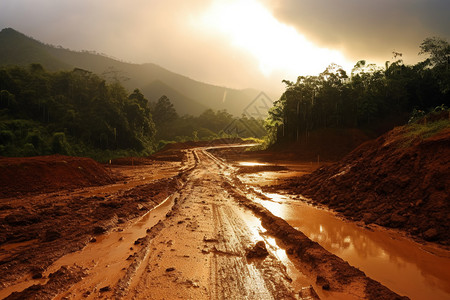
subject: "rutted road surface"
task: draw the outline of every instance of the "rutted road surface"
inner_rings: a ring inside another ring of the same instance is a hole
[[[26,284],[8,299],[23,299],[27,297],[41,299],[257,299],[348,299],[401,299],[401,297],[371,279],[339,258],[331,254],[258,204],[254,203],[255,198],[265,199],[262,195],[242,183],[236,176],[234,168],[214,156],[203,148],[186,150],[186,157],[177,179],[178,189],[170,197],[141,217],[121,225],[101,236],[81,250],[65,255],[48,267],[38,285],[33,286],[22,292]]]

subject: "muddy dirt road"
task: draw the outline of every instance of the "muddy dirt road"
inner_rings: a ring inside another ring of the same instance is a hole
[[[142,213],[117,221],[117,215],[111,216],[112,223],[103,233],[87,237],[89,241],[77,251],[70,250],[62,251],[66,246],[60,242],[52,248],[64,253],[49,263],[35,266],[42,272],[6,277],[9,281],[1,287],[0,298],[13,299],[278,299],[366,299],[398,299],[402,298],[311,240],[255,201],[270,199],[239,181],[235,168],[214,156],[204,148],[185,150],[185,157],[176,176],[168,171],[165,179],[176,183],[167,187],[166,198],[147,211],[143,205],[139,208]],[[120,209],[121,198],[130,194],[130,184],[144,192],[147,184],[156,189],[155,179],[145,182],[141,173],[136,179],[115,187],[114,205],[105,207]],[[1,247],[2,261],[9,262],[12,254],[18,256],[20,245]],[[100,188],[102,193],[108,193],[108,186]],[[138,197],[152,197],[147,195],[141,193]],[[38,247],[43,243],[34,241]],[[29,262],[35,258],[28,257]]]

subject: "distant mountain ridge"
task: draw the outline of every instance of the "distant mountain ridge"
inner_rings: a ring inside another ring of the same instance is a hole
[[[45,44],[27,36],[11,28],[5,28],[0,33],[0,65],[19,65],[24,66],[34,63],[40,63],[47,69],[52,71],[65,70],[71,70],[75,68],[85,69],[108,79],[114,78],[119,80],[130,91],[138,87],[150,101],[155,101],[163,95],[168,96],[180,115],[187,114],[198,115],[208,108],[216,110],[225,109],[232,114],[241,115],[247,105],[257,96],[259,92],[251,89],[239,90],[204,83],[170,71],[153,63],[141,64],[135,64],[123,62],[103,55],[85,51],[78,52]]]

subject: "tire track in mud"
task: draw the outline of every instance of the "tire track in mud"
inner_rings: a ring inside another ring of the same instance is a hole
[[[246,258],[246,253],[248,246],[256,242],[250,238],[256,236],[249,229],[248,225],[239,217],[239,212],[234,212],[232,206],[219,205],[213,204],[214,226],[217,233],[217,244],[213,246],[212,252],[213,254],[211,266],[211,280],[212,286],[210,299],[238,299],[242,298],[259,299],[295,299],[295,298],[289,286],[291,280],[282,264],[272,255],[264,259],[257,259],[251,260]]]
[[[317,243],[312,241],[301,232],[295,229],[284,220],[275,216],[269,211],[261,205],[251,200],[259,197],[267,200],[267,197],[248,187],[239,180],[235,174],[233,167],[229,166],[210,153],[206,155],[218,165],[230,169],[229,176],[222,176],[223,180],[223,187],[242,205],[254,212],[262,220],[262,226],[266,229],[268,234],[276,238],[286,251],[289,257],[296,265],[302,273],[310,277],[315,282],[314,287],[322,293],[321,289],[340,293],[331,297],[339,297],[361,299],[408,299],[397,294],[378,282],[366,276],[363,272],[356,268],[351,266],[345,261],[327,251]],[[328,292],[325,297],[331,296]]]
[[[199,151],[193,151],[191,157],[195,159],[198,165],[191,173],[185,176],[186,182],[183,188],[179,190],[179,196],[176,206],[161,223],[163,227],[146,247],[151,249],[148,259],[142,265],[143,270],[136,272],[136,276],[127,293],[116,294],[117,298],[148,299],[287,299],[296,299],[295,294],[290,287],[290,279],[283,264],[275,256],[270,255],[265,259],[247,260],[246,252],[250,245],[261,239],[257,229],[251,227],[259,226],[260,221],[252,215],[246,216],[249,212],[240,207],[222,187],[220,177],[217,172],[217,165]],[[171,246],[176,243],[175,248],[167,249],[167,245]],[[254,218],[251,222],[247,218]]]
[[[132,299],[161,299],[165,297],[176,299],[196,298],[204,299],[308,299],[296,295],[290,285],[291,281],[282,262],[271,253],[267,258],[253,261],[246,258],[246,250],[259,239],[265,240],[264,233],[276,238],[287,251],[289,257],[303,274],[307,275],[314,286],[324,298],[364,299],[404,299],[370,278],[341,259],[330,253],[279,218],[251,200],[262,196],[239,181],[233,168],[202,149],[196,149],[190,154],[196,161],[191,173],[186,178],[187,183],[180,193],[179,205],[182,209],[171,213],[163,222],[166,226],[149,246],[154,247],[143,277],[139,279],[139,283],[132,292]],[[167,263],[175,260],[172,254],[157,246],[179,233],[170,229],[182,222],[181,218],[190,219],[192,227],[186,232],[190,245],[198,249],[185,257],[190,259],[176,263],[176,267],[159,266],[159,262]],[[200,279],[185,269],[169,276],[163,272],[178,270],[190,264],[202,275]],[[313,289],[306,287],[312,295],[316,294]],[[253,214],[259,217],[260,221]]]

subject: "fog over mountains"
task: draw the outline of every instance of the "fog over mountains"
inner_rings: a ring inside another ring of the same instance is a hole
[[[19,65],[24,66],[34,63],[41,63],[48,71],[69,70],[79,68],[93,72],[109,80],[118,80],[130,91],[136,88],[140,89],[149,101],[155,101],[165,94],[172,102],[180,115],[187,114],[197,115],[209,108],[216,110],[225,109],[233,115],[241,115],[245,108],[261,91],[250,89],[239,90],[203,83],[166,69],[153,63],[135,64],[121,61],[98,53],[85,51],[79,52],[43,43],[25,35],[11,28],[5,28],[0,33],[0,65]]]

